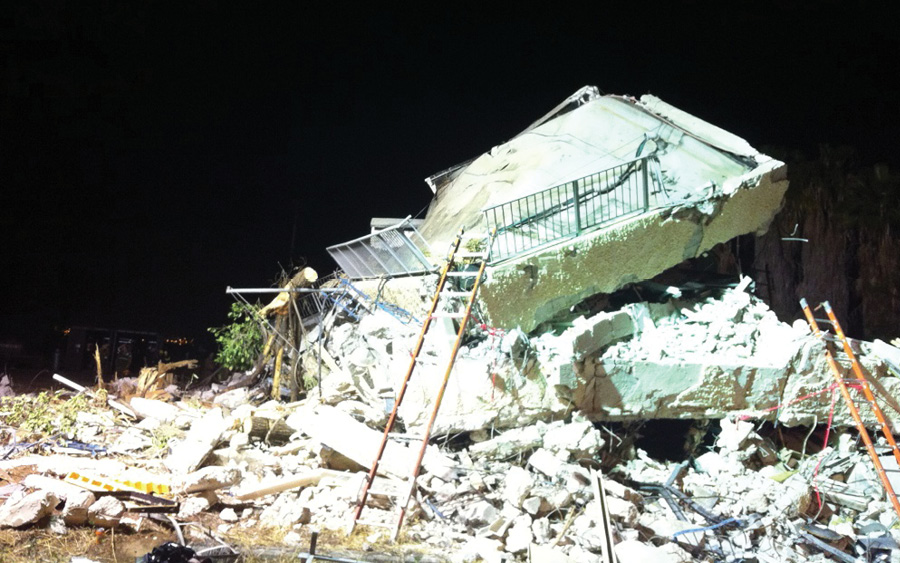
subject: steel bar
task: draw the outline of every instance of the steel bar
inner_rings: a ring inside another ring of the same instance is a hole
[[[226,294],[251,294],[274,293],[340,293],[346,290],[342,288],[233,288],[229,286],[226,289]]]

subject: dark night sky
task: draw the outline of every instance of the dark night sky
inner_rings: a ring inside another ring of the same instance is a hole
[[[854,145],[865,163],[886,162],[898,168],[900,42],[895,9],[871,2],[767,8],[761,4],[674,2],[655,10],[622,1],[617,8],[546,5],[534,13],[454,7],[442,13],[340,8],[326,14],[293,4],[251,3],[237,10],[206,1],[169,7],[118,6],[114,3],[41,2],[0,9],[0,268],[0,336],[28,337],[55,325],[94,324],[193,335],[223,321],[228,302],[225,286],[268,286],[280,267],[306,259],[323,275],[335,268],[323,248],[367,233],[369,217],[416,215],[432,195],[422,178],[507,140],[581,86],[591,84],[608,93],[639,95],[648,92],[747,139],[757,149],[772,145],[800,149],[815,157],[819,143]],[[290,253],[294,217],[299,225],[294,255]]]

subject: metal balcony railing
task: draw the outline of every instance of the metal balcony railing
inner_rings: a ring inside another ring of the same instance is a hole
[[[658,161],[647,155],[554,187],[482,210],[488,228],[497,228],[497,235],[492,248],[492,262],[499,262],[583,233],[631,214],[647,211],[658,205],[656,197],[662,186]]]
[[[358,279],[402,276],[430,272],[435,268],[424,254],[429,251],[427,243],[412,225],[409,217],[396,225],[351,241],[331,246],[326,249],[341,268],[351,279]]]

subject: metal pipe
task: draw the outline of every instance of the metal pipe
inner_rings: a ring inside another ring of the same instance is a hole
[[[245,293],[250,294],[273,293],[339,293],[345,291],[344,289],[340,288],[233,288],[229,286],[226,289],[226,294],[241,294]]]

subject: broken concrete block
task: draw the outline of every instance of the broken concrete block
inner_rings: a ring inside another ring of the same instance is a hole
[[[741,451],[751,435],[755,435],[753,422],[738,420],[731,420],[727,418],[720,419],[721,431],[716,441],[716,445],[724,451]]]
[[[512,466],[507,473],[504,484],[503,495],[504,500],[516,507],[521,508],[523,502],[528,496],[534,486],[534,481],[530,472],[518,466]]]
[[[241,387],[218,394],[213,400],[214,404],[226,407],[230,410],[234,410],[248,402],[249,394],[248,388],[244,387]]]
[[[582,530],[577,536],[578,537],[574,540],[583,547],[593,552],[602,552],[606,543],[607,539],[604,535],[604,532],[598,526],[591,526]]]
[[[489,526],[485,534],[490,537],[503,538],[514,521],[521,513],[519,509],[511,504],[505,503],[500,513],[500,516],[493,521]]]
[[[535,544],[546,544],[550,539],[550,522],[547,517],[543,517],[534,520],[532,524],[532,532],[534,536],[534,540]]]
[[[126,510],[124,504],[119,500],[110,496],[105,496],[100,498],[88,508],[88,521],[92,526],[107,527],[114,527],[118,525]]]
[[[570,557],[560,548],[547,545],[541,545],[537,543],[533,543],[529,549],[530,563],[581,563],[581,561]]]
[[[210,410],[199,419],[193,423],[184,440],[180,441],[172,448],[169,456],[164,461],[164,465],[172,472],[178,474],[184,474],[194,471],[199,467],[220,441],[229,424],[225,419],[220,408]]]
[[[480,559],[487,563],[501,563],[504,559],[502,551],[504,546],[501,541],[484,537],[471,537],[458,550],[453,557],[453,562],[474,561]]]
[[[480,527],[496,521],[500,514],[499,510],[486,500],[482,500],[466,505],[460,512],[460,518],[467,526]]]
[[[288,423],[293,424],[308,435],[357,463],[364,468],[369,469],[375,460],[384,433],[369,428],[338,409],[325,405],[321,405],[314,410],[304,411],[303,415],[297,418],[289,417]],[[402,479],[407,477],[418,452],[390,440],[386,447],[379,466],[379,471]],[[422,463],[428,473],[439,476],[446,481],[455,480],[454,462],[444,455],[434,446],[428,446]]]
[[[181,502],[177,517],[182,520],[187,520],[207,510],[218,501],[214,492],[210,491],[205,491],[196,495],[189,497]]]
[[[531,529],[532,519],[526,515],[521,515],[515,519],[512,527],[508,530],[505,545],[505,550],[510,553],[516,554],[525,552],[531,544],[534,538]]]
[[[49,521],[48,527],[51,533],[61,536],[67,534],[68,530],[65,522],[62,517],[55,515],[51,515]]]
[[[614,550],[619,561],[626,562],[657,563],[680,563],[683,561],[691,562],[691,559],[684,560],[677,555],[658,547],[635,540],[625,540],[615,545]]]
[[[526,426],[526,427],[509,430],[491,439],[471,445],[468,450],[473,459],[481,458],[486,459],[506,459],[527,451],[540,447],[543,437],[541,430],[537,425]]]
[[[650,530],[654,535],[691,545],[701,545],[705,537],[703,532],[679,533],[686,530],[698,527],[693,524],[658,514],[654,514],[645,512],[639,516],[639,522],[641,526]]]
[[[568,548],[568,559],[571,561],[575,561],[579,563],[607,563],[600,556],[586,549],[579,545],[574,545]],[[623,561],[620,561],[620,563],[627,563]]]
[[[293,492],[286,492],[279,495],[274,502],[263,510],[260,516],[260,522],[272,526],[290,526],[299,523],[308,523],[311,519],[311,510],[302,503],[298,501],[298,495]]]
[[[778,495],[773,504],[774,509],[779,513],[784,515],[790,519],[806,512],[813,500],[812,490],[809,482],[806,477],[799,474],[794,474],[783,482]]]
[[[15,528],[34,523],[51,514],[59,502],[58,496],[49,491],[39,490],[24,496],[18,499],[10,498],[0,507],[0,528]]]
[[[561,474],[565,480],[565,489],[572,494],[576,494],[584,490],[590,485],[591,481],[590,472],[586,469],[573,464],[567,464],[561,469]]]
[[[84,525],[88,520],[88,508],[96,502],[96,496],[90,491],[83,489],[80,491],[67,494],[61,515],[65,523],[70,526],[75,526]]]
[[[639,515],[639,510],[634,504],[629,501],[617,498],[613,496],[606,496],[606,506],[609,513],[612,518],[625,523],[627,526],[631,527],[637,522]]]
[[[559,489],[544,497],[551,508],[551,510],[558,510],[567,508],[572,504],[573,498],[573,493],[563,489]]]
[[[673,563],[691,563],[695,561],[694,557],[684,549],[675,543],[667,543],[657,547],[657,550],[667,553],[671,559],[669,560]]]
[[[185,476],[180,487],[183,493],[192,493],[223,488],[237,483],[241,477],[241,471],[235,467],[208,466]]]
[[[643,503],[643,497],[636,491],[611,479],[605,478],[603,482],[604,487],[607,493],[620,499],[626,500],[639,506]]]
[[[38,489],[51,492],[61,501],[66,501],[70,495],[76,494],[80,494],[86,491],[85,489],[76,485],[57,479],[37,474],[29,474],[22,482],[27,488]]]
[[[137,416],[144,419],[150,418],[163,423],[169,423],[174,422],[177,417],[184,412],[174,405],[163,401],[138,397],[132,397],[128,403]]]
[[[528,464],[549,477],[553,478],[559,475],[565,465],[564,461],[560,459],[549,450],[543,448],[539,448],[528,458]]]
[[[522,509],[529,514],[536,517],[541,510],[542,506],[548,506],[545,500],[540,497],[536,497],[532,496],[525,499],[522,504]]]
[[[225,522],[233,523],[239,521],[239,517],[236,513],[234,509],[229,507],[222,510],[219,515],[219,518]]]
[[[733,466],[721,455],[718,453],[709,451],[696,458],[695,462],[702,471],[710,474],[716,476],[722,473],[729,473]]]

